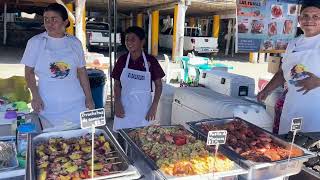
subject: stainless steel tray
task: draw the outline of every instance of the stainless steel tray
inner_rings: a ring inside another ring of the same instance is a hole
[[[0,168],[0,172],[13,170],[14,169],[18,167],[19,165],[19,163],[17,157],[17,153],[16,146],[14,141],[10,142],[11,141],[2,141],[10,144],[11,144],[12,148],[13,148],[13,152],[12,157],[11,157],[9,162],[8,167],[6,167]]]
[[[320,179],[320,173],[317,172],[305,166],[303,166],[302,169],[304,171],[310,175],[317,179]]]
[[[231,177],[235,177],[239,175],[248,173],[249,172],[245,170],[234,162],[234,167],[232,170],[224,172],[215,172],[213,176],[213,173],[198,175],[182,177],[168,175],[162,172],[156,164],[156,162],[152,160],[149,156],[147,156],[144,152],[132,139],[129,135],[130,132],[136,130],[143,128],[142,126],[141,128],[127,129],[125,129],[119,130],[120,134],[125,140],[130,147],[132,149],[137,153],[144,159],[153,171],[156,171],[155,175],[157,175],[159,179],[181,179],[186,180],[191,179],[189,180],[196,179],[224,179],[225,177],[229,178]],[[166,128],[181,126],[179,125],[171,125],[167,126],[161,126],[162,128]],[[219,152],[223,154],[220,150]],[[192,134],[191,131],[190,134]]]
[[[60,137],[68,139],[68,138],[79,137],[91,132],[91,129],[80,129],[78,130],[74,130],[58,132],[53,132],[40,134],[34,137],[30,138],[31,142],[29,143],[28,150],[28,155],[27,160],[28,158],[28,164],[27,171],[29,171],[27,176],[26,179],[35,180],[36,180],[37,175],[35,163],[35,147],[41,142],[46,141],[50,138],[55,137]],[[95,178],[96,179],[136,179],[140,177],[140,173],[138,171],[135,167],[131,165],[130,161],[127,158],[123,151],[119,146],[118,143],[115,143],[114,139],[109,136],[106,132],[100,129],[96,129],[96,134],[103,134],[108,142],[110,143],[112,147],[114,147],[117,152],[119,157],[124,164],[126,168],[127,169],[119,173],[113,174],[107,176],[103,176]]]
[[[293,146],[303,151],[304,154],[302,156],[296,157],[291,158],[289,164],[287,159],[283,160],[276,161],[270,162],[255,162],[248,160],[241,156],[239,154],[232,150],[226,145],[221,145],[222,151],[228,155],[231,159],[239,163],[243,168],[248,168],[249,172],[246,178],[249,179],[270,179],[278,177],[284,177],[293,175],[299,173],[303,167],[303,163],[310,158],[315,156],[315,154],[311,152],[304,148],[298,146],[294,144]],[[219,119],[207,119],[199,121],[193,122],[189,122],[187,123],[192,131],[197,135],[205,140],[207,137],[207,133],[203,131],[199,128],[201,124],[209,124],[220,125],[228,123],[236,119],[245,123],[250,127],[259,129],[260,131],[264,133],[276,143],[285,147],[289,150],[291,145],[287,142],[263,129],[251,123],[239,118],[221,118]]]

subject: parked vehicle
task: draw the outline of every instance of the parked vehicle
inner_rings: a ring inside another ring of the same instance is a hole
[[[218,52],[218,39],[213,37],[206,37],[202,36],[200,27],[185,27],[184,46],[183,45],[184,52],[192,52],[190,51],[197,53],[213,53]],[[159,47],[170,49],[172,49],[173,35],[173,29],[174,28],[170,27],[159,35]]]
[[[87,22],[86,26],[87,36],[87,46],[89,49],[94,47],[99,48],[105,48],[109,47],[109,36],[110,34],[109,29],[109,25],[108,23],[98,22]],[[121,45],[121,37],[120,33],[117,33],[116,36],[116,41],[117,45]],[[111,33],[111,41],[114,42],[114,33]]]

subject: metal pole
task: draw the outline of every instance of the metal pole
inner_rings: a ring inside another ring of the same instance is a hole
[[[4,6],[4,13],[2,14],[4,14],[3,18],[4,26],[4,32],[3,41],[3,45],[6,45],[7,33],[7,4],[5,1]]]
[[[109,54],[108,52],[109,60],[109,74],[111,74],[113,68],[112,55],[112,36],[111,38],[112,32],[112,28],[111,17],[111,13],[112,9],[111,8],[112,0],[109,0],[108,5],[108,14],[109,30]],[[109,82],[110,88],[110,102],[111,117],[112,119],[114,114],[113,97],[113,82],[111,77],[110,80],[110,84]]]
[[[117,36],[117,0],[114,0],[114,6],[113,4],[114,12],[114,20],[113,18],[114,22],[114,63],[116,62],[117,56],[117,40],[116,42],[117,38],[116,40]]]
[[[183,3],[179,3],[178,6],[177,21],[176,39],[177,37],[176,42],[175,53],[175,57],[179,57],[183,56],[183,52],[184,36],[184,32],[185,16],[187,8],[187,6]]]
[[[148,11],[149,22],[148,27],[148,54],[151,54],[151,45],[152,31],[151,26],[152,28],[152,16],[150,11]]]
[[[232,31],[231,33],[232,27],[232,19],[229,19],[228,24],[228,28],[227,41],[225,53],[225,55],[228,55],[229,53],[230,44],[231,36]]]
[[[113,25],[114,29],[114,51],[113,55],[114,53],[114,59],[112,60],[114,60],[113,64],[117,63],[116,62],[117,56],[117,38],[116,40],[117,36],[117,0],[114,0],[113,5],[114,12],[113,13],[114,17],[113,21],[114,19],[114,27]],[[111,101],[112,105],[111,103],[111,111],[112,109],[111,114],[113,118],[114,113],[113,108],[114,110],[113,106],[114,107],[113,101],[113,97],[111,97],[112,100]],[[111,81],[112,83],[112,78]]]

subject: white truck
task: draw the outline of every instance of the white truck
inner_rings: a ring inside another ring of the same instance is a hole
[[[218,39],[213,37],[206,37],[202,36],[200,27],[185,27],[184,46],[183,44],[184,53],[188,52],[203,53],[214,53],[218,52]],[[171,27],[162,32],[159,36],[159,47],[168,49],[172,49],[173,35],[173,28]]]
[[[96,22],[89,21],[86,25],[87,41],[87,45],[88,49],[90,49],[94,47],[99,48],[105,48],[109,47],[109,33],[110,35],[109,28],[109,24],[107,23],[100,22]],[[121,45],[121,37],[120,33],[117,33],[116,36],[116,41],[117,45]],[[114,33],[111,33],[111,43],[114,42]],[[113,43],[112,44],[113,47]]]

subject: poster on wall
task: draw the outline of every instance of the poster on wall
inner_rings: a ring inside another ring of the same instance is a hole
[[[237,41],[236,52],[265,52],[280,53],[284,52],[288,44],[288,42],[294,38],[297,30],[299,9],[298,0],[237,0]]]

